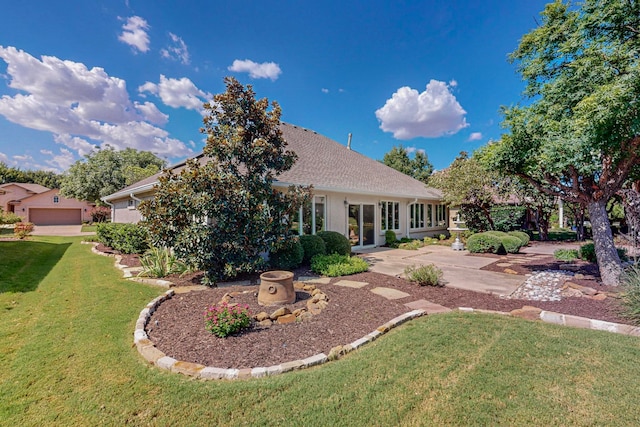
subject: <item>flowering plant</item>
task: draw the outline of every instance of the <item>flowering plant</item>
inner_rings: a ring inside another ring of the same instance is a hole
[[[205,321],[205,328],[213,334],[221,338],[224,338],[245,328],[249,327],[251,322],[251,318],[248,305],[230,305],[224,302],[219,305],[214,305],[206,308],[204,315]]]

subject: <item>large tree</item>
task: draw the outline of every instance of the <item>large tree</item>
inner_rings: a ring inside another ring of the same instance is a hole
[[[591,223],[597,258],[603,283],[617,286],[622,269],[621,263],[615,248],[606,209],[607,202],[623,185],[628,176],[640,165],[640,122],[638,114],[640,94],[640,2],[636,0],[586,0],[578,6],[558,0],[546,6],[539,26],[523,37],[518,48],[511,56],[527,85],[525,94],[529,98],[527,104],[504,109],[504,125],[509,132],[490,148],[494,167],[522,177],[541,191],[587,207]]]
[[[433,172],[433,165],[429,162],[428,157],[423,151],[416,151],[414,157],[410,159],[407,149],[400,145],[398,146],[394,146],[389,152],[385,154],[382,161],[385,165],[401,172],[427,184],[430,176]]]
[[[125,187],[160,171],[167,163],[149,151],[141,151],[131,148],[119,151],[108,145],[106,148],[93,152],[85,156],[85,159],[75,162],[69,169],[63,177],[60,189],[64,196],[90,201],[101,204],[100,198],[113,193]]]
[[[251,86],[244,87],[233,78],[225,78],[226,92],[215,96],[213,103],[204,106],[208,114],[204,119],[204,127],[200,130],[208,137],[201,157],[188,161],[186,167],[178,173],[168,171],[162,176],[154,198],[141,204],[140,209],[144,216],[154,245],[172,247],[179,258],[205,272],[204,283],[211,284],[220,279],[233,277],[242,272],[253,272],[263,265],[262,253],[285,245],[293,216],[309,196],[309,189],[291,186],[287,191],[279,191],[271,185],[279,174],[290,169],[298,156],[286,149],[287,144],[279,128],[281,111],[276,101],[269,104],[267,99],[256,100]]]
[[[22,170],[14,167],[10,167],[4,163],[0,161],[0,184],[12,182],[21,183],[31,183],[38,184],[51,189],[60,187],[61,177],[60,175],[52,171],[36,170]]]

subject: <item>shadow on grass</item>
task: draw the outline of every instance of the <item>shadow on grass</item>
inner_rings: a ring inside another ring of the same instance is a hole
[[[72,243],[63,243],[59,244],[29,241],[0,241],[0,293],[11,292],[28,292],[36,290],[43,279],[59,261]]]

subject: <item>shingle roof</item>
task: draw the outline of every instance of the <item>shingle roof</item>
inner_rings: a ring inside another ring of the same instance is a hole
[[[287,149],[294,151],[299,157],[292,168],[278,176],[276,185],[313,185],[316,191],[334,191],[385,196],[419,198],[424,199],[441,199],[440,190],[426,187],[423,183],[359,153],[314,131],[282,122],[281,127],[284,139],[289,143]],[[150,188],[157,180],[160,174],[155,174],[105,198],[111,200],[143,188]],[[183,162],[171,167],[175,170],[179,170],[186,164]]]
[[[49,188],[43,186],[38,184],[26,183],[20,183],[10,182],[12,183],[7,183],[0,185],[0,188],[11,185],[15,185],[20,187],[30,192],[37,194],[49,191]]]

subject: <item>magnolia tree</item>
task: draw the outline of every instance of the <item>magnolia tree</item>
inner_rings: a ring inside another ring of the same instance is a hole
[[[196,268],[205,270],[204,283],[211,284],[218,280],[233,277],[242,272],[252,272],[258,270],[264,262],[261,253],[281,247],[286,241],[291,219],[305,201],[309,200],[310,188],[290,186],[286,191],[275,190],[272,184],[277,176],[292,167],[296,159],[295,153],[286,149],[287,144],[279,128],[281,109],[275,101],[270,104],[267,99],[256,100],[251,86],[244,87],[233,78],[225,78],[226,92],[215,96],[213,102],[203,105],[208,113],[204,120],[204,126],[201,130],[207,138],[203,154],[197,158],[189,160],[179,173],[168,171],[161,175],[154,199],[143,202],[140,206],[154,246],[172,247],[177,256]]]
[[[637,172],[640,159],[640,122],[638,114],[640,87],[640,2],[624,0],[586,0],[577,6],[558,0],[546,6],[539,26],[523,37],[518,48],[511,56],[527,85],[525,94],[529,97],[528,104],[504,109],[504,125],[508,132],[497,142],[486,148],[488,157],[495,168],[517,175],[543,192],[587,207],[592,228],[596,254],[603,283],[617,286],[623,269],[614,244],[606,209],[607,202],[623,185],[630,175]]]

